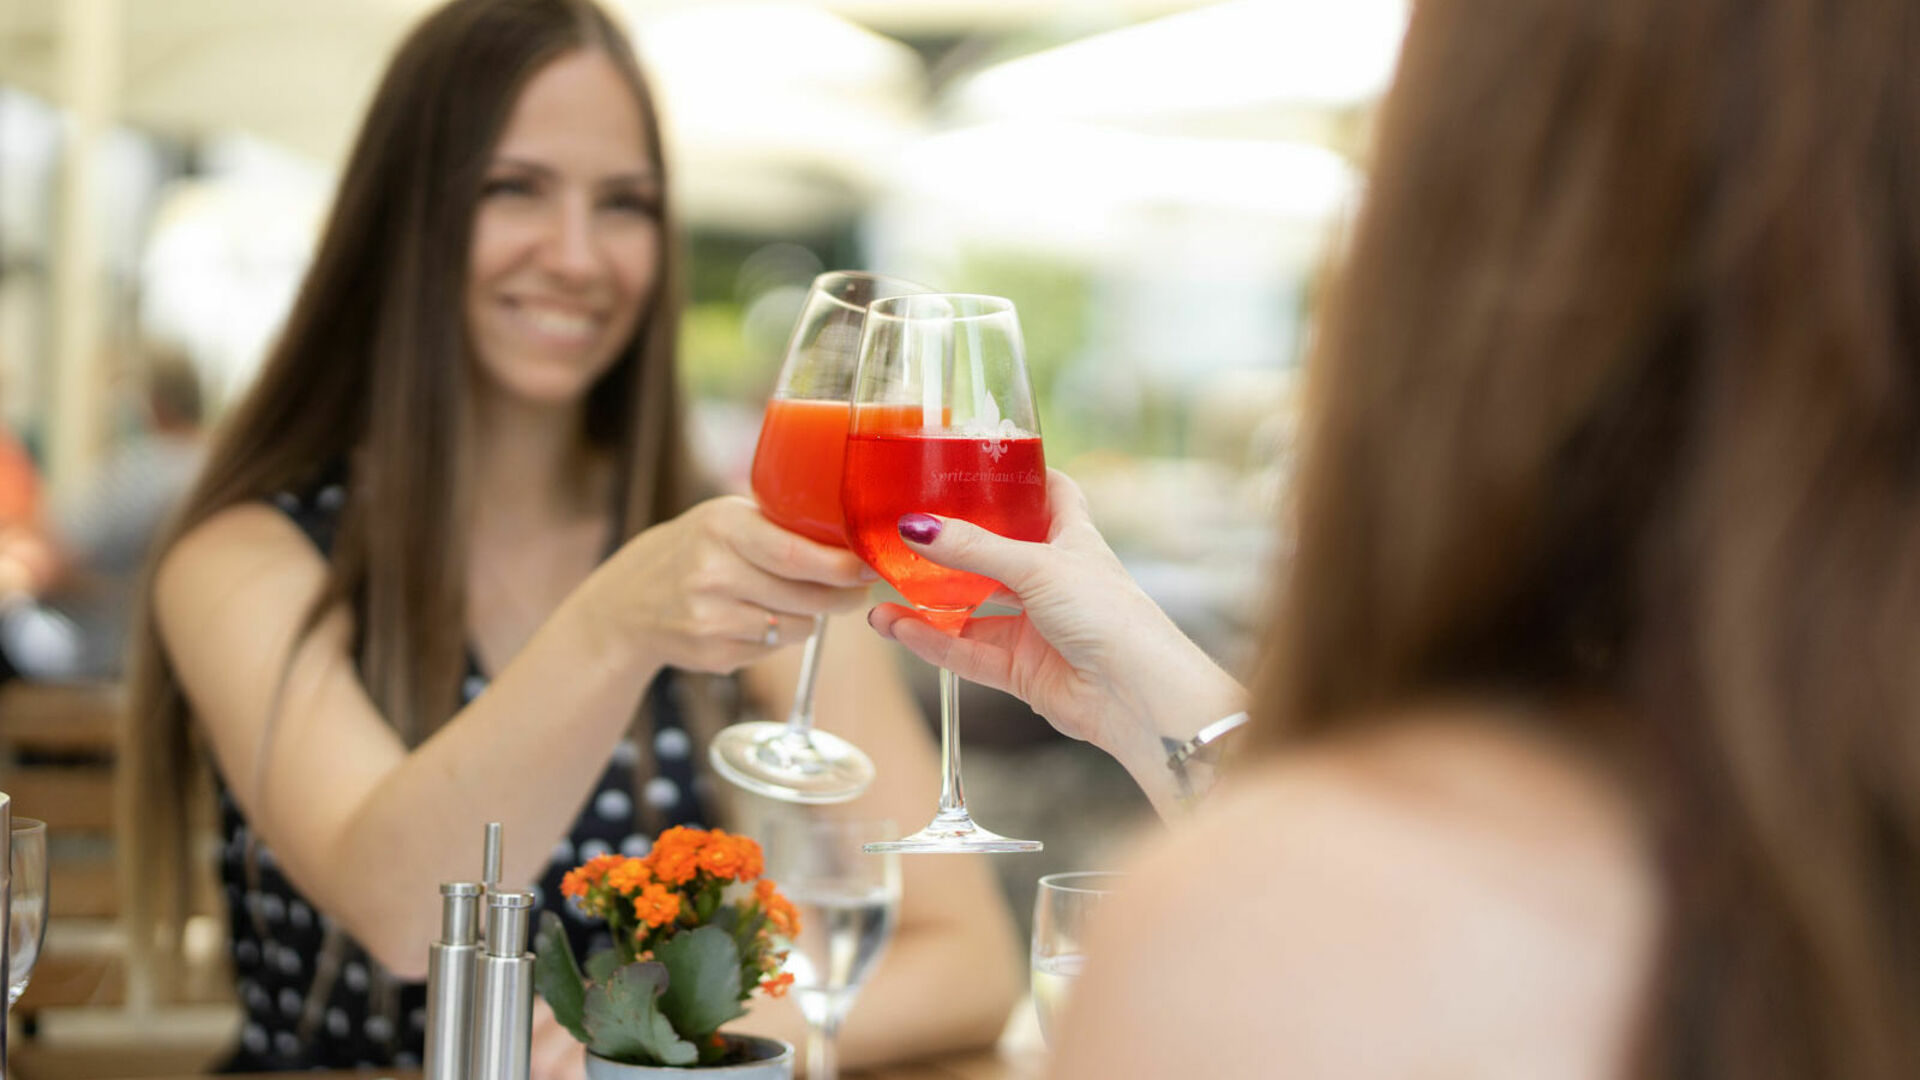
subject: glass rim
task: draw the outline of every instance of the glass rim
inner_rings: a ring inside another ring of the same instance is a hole
[[[991,294],[955,292],[929,292],[877,298],[866,308],[868,318],[902,323],[923,322],[942,322],[961,323],[1015,316],[1016,306],[1011,299]],[[963,301],[978,305],[981,309],[962,314],[958,309],[949,314],[898,314],[881,308],[895,300],[939,300],[948,302]]]
[[[1095,878],[1108,879],[1124,879],[1129,875],[1123,871],[1070,871],[1043,875],[1037,881],[1038,888],[1058,892],[1088,895],[1106,895],[1116,890],[1110,888],[1092,888],[1077,884],[1068,884],[1070,880]]]
[[[818,294],[829,302],[849,312],[867,313],[873,303],[898,296],[921,295],[935,295],[938,291],[908,279],[885,273],[860,270],[832,270],[816,275],[809,284],[809,292]],[[875,298],[866,305],[857,305],[840,297],[821,284],[830,279],[843,279],[862,280],[876,283],[884,281],[911,287],[912,291]]]
[[[48,831],[47,822],[41,819],[23,816],[15,816],[10,818],[10,833]]]

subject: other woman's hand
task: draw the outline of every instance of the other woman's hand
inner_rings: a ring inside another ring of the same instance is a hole
[[[1090,521],[1083,493],[1064,473],[1049,469],[1049,498],[1054,518],[1045,544],[1010,540],[961,520],[918,514],[903,516],[899,530],[911,549],[935,562],[991,577],[1005,586],[994,600],[1022,609],[1018,615],[972,618],[957,637],[943,633],[907,607],[891,603],[872,609],[869,624],[922,658],[975,682],[1015,694],[1066,735],[1094,743],[1129,767],[1150,793],[1164,771],[1163,735],[1183,739],[1201,727],[1244,706],[1244,690],[1186,637],[1134,581]]]

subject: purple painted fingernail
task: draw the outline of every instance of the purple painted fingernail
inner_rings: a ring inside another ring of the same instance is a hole
[[[920,513],[910,513],[900,517],[897,525],[900,535],[907,540],[922,545],[932,543],[938,536],[941,530],[941,523],[932,516]]]

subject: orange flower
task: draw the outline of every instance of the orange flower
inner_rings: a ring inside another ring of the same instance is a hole
[[[770,997],[777,998],[784,997],[788,989],[794,981],[794,975],[789,972],[785,972],[763,981],[760,986]]]
[[[697,863],[700,869],[719,878],[731,880],[739,876],[745,862],[740,840],[745,839],[730,836],[720,829],[713,829],[699,851]]]
[[[756,883],[754,894],[767,916],[769,924],[776,933],[790,938],[799,934],[799,920],[797,911],[791,903],[777,891],[777,886],[769,879],[763,879]]]
[[[761,846],[750,837],[738,836],[734,839],[740,855],[740,865],[737,879],[743,882],[758,879],[764,871],[764,861]]]
[[[647,860],[654,877],[670,885],[682,885],[694,879],[700,868],[698,862],[704,835],[701,831],[676,826],[667,830],[656,840]]]
[[[681,898],[678,893],[673,892],[656,883],[648,883],[634,900],[635,916],[650,927],[658,928],[678,919],[681,907]]]
[[[627,857],[607,872],[605,882],[611,888],[624,894],[637,892],[652,881],[652,875],[645,862],[639,858]]]
[[[588,889],[602,883],[610,871],[624,861],[624,856],[609,854],[594,857],[565,875],[562,885],[563,895],[572,898],[584,898]]]

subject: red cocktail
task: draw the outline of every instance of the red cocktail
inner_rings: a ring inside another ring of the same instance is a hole
[[[998,583],[981,576],[940,566],[908,550],[896,526],[901,515],[918,512],[961,518],[1008,537],[1028,541],[1045,540],[1049,526],[1043,450],[1038,437],[985,438],[952,434],[927,434],[892,431],[863,419],[860,433],[848,439],[843,497],[852,549],[936,625],[955,633],[971,611],[998,589]]]

